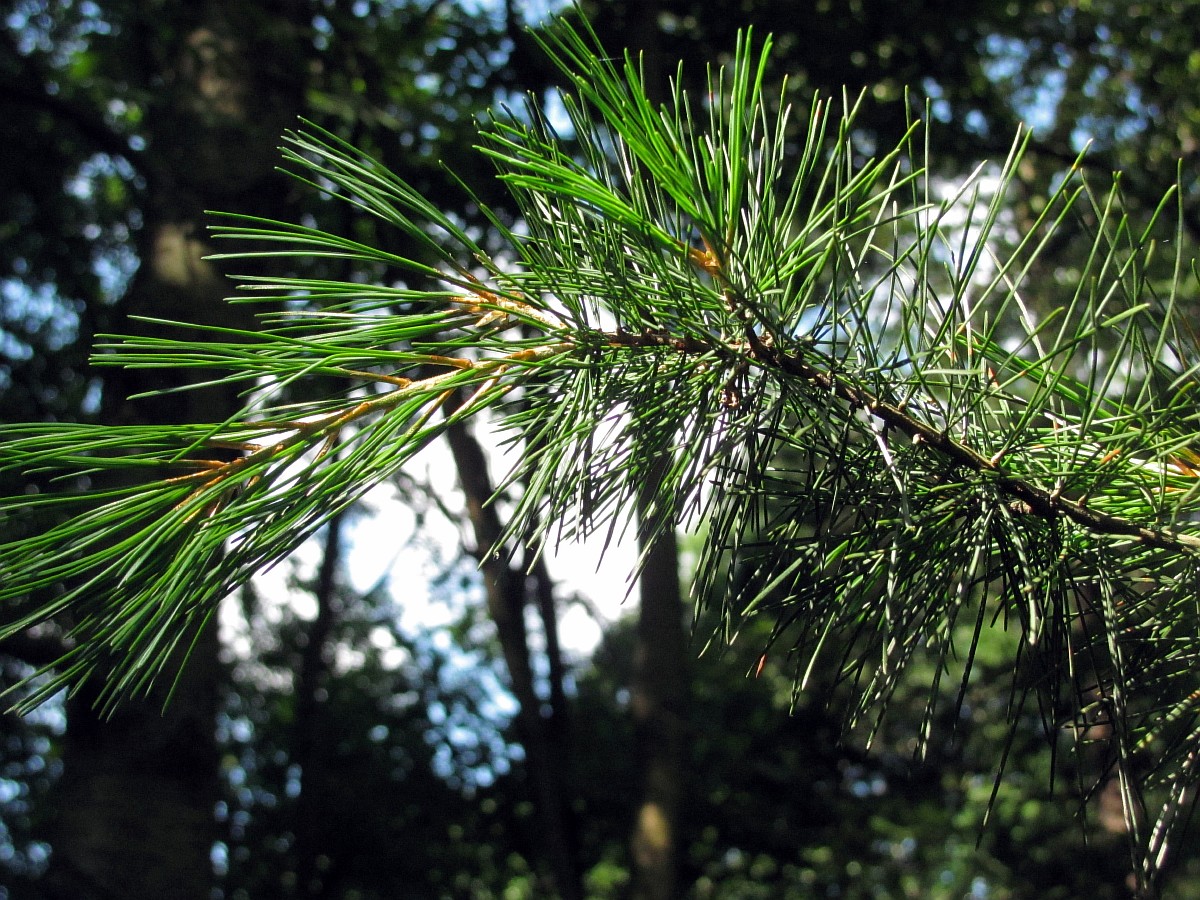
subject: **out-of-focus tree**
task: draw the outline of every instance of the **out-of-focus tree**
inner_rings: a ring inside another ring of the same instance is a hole
[[[4,293],[1,386],[6,420],[195,421],[232,412],[242,402],[230,388],[130,404],[127,395],[179,384],[178,373],[101,373],[83,363],[94,333],[117,330],[154,334],[158,325],[132,324],[131,315],[243,327],[253,319],[223,303],[229,284],[210,262],[205,209],[222,208],[258,215],[307,215],[320,203],[274,173],[278,137],[302,112],[362,136],[373,133],[398,166],[435,195],[446,188],[437,159],[465,150],[477,115],[489,98],[500,32],[490,20],[445,3],[284,3],[16,2],[3,5],[0,106],[13,136],[3,146],[4,223],[0,267]],[[120,710],[112,722],[96,722],[86,692],[69,701],[60,779],[38,818],[54,852],[47,884],[64,896],[206,896],[211,877],[212,811],[218,798],[215,716],[221,678],[212,626],[198,634],[190,667],[163,719],[162,697]],[[25,664],[43,665],[64,636],[51,628],[5,643],[4,651]]]
[[[341,565],[339,518],[322,537],[322,553],[313,573],[293,579],[293,590],[313,601],[314,610],[302,616],[292,607],[248,591],[242,597],[248,640],[219,722],[227,793],[220,806],[219,885],[226,898],[365,897],[475,895],[533,878],[537,853],[520,854],[522,832],[531,828],[528,797],[512,770],[518,752],[503,732],[507,715],[496,708],[502,682],[488,662],[458,645],[449,628],[412,637],[398,630],[396,600],[379,590],[360,597],[349,590]]]

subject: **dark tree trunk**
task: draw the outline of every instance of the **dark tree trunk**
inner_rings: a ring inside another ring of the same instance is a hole
[[[218,760],[213,734],[220,677],[215,629],[202,632],[169,706],[161,713],[165,689],[153,699],[123,705],[111,719],[98,719],[91,705],[95,693],[83,690],[67,704],[68,728],[62,745],[63,776],[55,790],[55,818],[50,836],[53,853],[46,893],[62,900],[135,900],[170,897],[208,898],[212,883],[211,850],[216,836],[213,809],[219,793]]]
[[[296,682],[294,727],[291,756],[293,763],[299,768],[301,789],[293,810],[291,829],[295,837],[293,846],[294,878],[284,894],[290,897],[320,897],[325,895],[324,874],[317,864],[318,859],[329,857],[322,845],[322,835],[327,832],[325,803],[335,793],[338,774],[323,757],[321,743],[330,730],[325,726],[325,689],[332,651],[331,640],[339,615],[337,576],[341,565],[343,513],[331,518],[326,527],[323,551],[313,592],[318,614],[305,630]]]
[[[230,287],[220,271],[202,258],[214,249],[206,242],[204,209],[228,209],[267,215],[278,213],[282,189],[273,168],[279,133],[299,113],[305,69],[290,57],[302,32],[280,12],[294,11],[295,4],[245,4],[229,2],[157,5],[152,23],[137,4],[112,8],[137,59],[130,67],[144,78],[146,147],[136,157],[146,180],[137,276],[105,325],[123,331],[150,330],[125,318],[137,314],[195,322],[247,325],[250,317],[222,302]],[[162,708],[171,673],[162,676],[157,697],[125,702],[110,721],[97,718],[86,690],[68,703],[68,727],[63,746],[63,771],[48,829],[53,854],[46,882],[51,896],[72,900],[93,898],[201,900],[210,896],[213,880],[211,855],[216,833],[213,810],[220,796],[215,727],[222,678],[215,619],[198,636],[166,712]],[[103,416],[110,423],[220,421],[242,405],[233,390],[208,390],[128,402],[129,394],[180,384],[179,372],[139,373],[105,371]]]
[[[680,808],[685,788],[686,723],[690,692],[685,612],[678,572],[677,542],[673,533],[667,533],[654,544],[639,584],[640,602],[631,701],[638,755],[643,780],[641,798],[636,811],[631,838],[634,873],[633,895],[640,900],[665,900],[679,895],[680,829]]]
[[[686,791],[686,726],[691,695],[686,611],[679,574],[678,544],[674,532],[667,528],[655,541],[651,536],[658,530],[649,501],[657,486],[650,482],[638,503],[640,551],[649,553],[639,583],[639,606],[631,697],[637,755],[642,779],[641,796],[634,814],[630,842],[633,871],[632,896],[638,900],[666,900],[679,896],[681,859],[680,810]],[[646,1],[629,6],[626,45],[640,56],[648,96],[660,104],[668,101],[668,84],[658,21],[660,3]]]
[[[530,575],[512,565],[506,555],[488,552],[498,543],[503,529],[495,507],[487,504],[495,489],[489,476],[485,451],[461,422],[449,427],[447,435],[465,497],[483,577],[488,611],[496,626],[513,693],[518,705],[517,720],[518,735],[526,753],[526,772],[542,826],[541,842],[553,876],[555,894],[565,900],[582,900],[584,893],[577,857],[576,829],[572,819],[563,708],[565,704],[561,684],[550,687],[550,702],[544,705],[537,692],[525,618],[526,609],[536,602],[547,627],[547,650],[551,653],[550,678],[561,678],[562,668],[554,622],[552,589],[544,567],[538,566]]]

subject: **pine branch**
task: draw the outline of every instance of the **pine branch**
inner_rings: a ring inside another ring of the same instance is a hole
[[[476,201],[505,251],[490,256],[472,232],[369,157],[319,129],[287,135],[285,161],[297,178],[354,205],[417,248],[409,258],[308,226],[227,216],[214,236],[246,248],[217,258],[315,260],[387,275],[374,284],[309,277],[246,277],[237,302],[261,304],[261,332],[206,327],[194,341],[119,337],[99,347],[98,363],[132,368],[193,367],[211,382],[242,385],[247,405],[227,422],[171,427],[13,426],[0,433],[0,471],[24,471],[40,487],[0,501],[0,600],[11,606],[0,639],[50,619],[61,620],[71,646],[24,706],[90,677],[107,677],[106,703],[148,688],[232,588],[278,560],[448,428],[486,410],[523,455],[498,490],[515,503],[501,546],[618,533],[635,501],[657,530],[704,526],[695,599],[718,608],[726,640],[751,616],[771,615],[777,645],[791,641],[798,691],[821,675],[850,689],[849,723],[880,712],[919,660],[936,671],[924,722],[933,723],[943,672],[958,671],[960,704],[988,620],[1019,630],[1014,679],[1031,675],[1007,712],[1015,729],[1026,697],[1038,692],[1049,730],[1084,719],[1089,702],[1110,716],[1132,827],[1149,782],[1135,772],[1134,756],[1150,755],[1166,785],[1158,829],[1144,836],[1139,878],[1153,884],[1195,785],[1200,712],[1194,588],[1200,581],[1200,424],[1196,343],[1183,310],[1190,296],[1177,193],[1145,224],[1124,214],[1119,181],[1101,192],[1076,168],[1051,195],[1028,233],[1012,234],[1004,201],[1028,140],[1018,136],[1007,159],[952,188],[927,173],[915,123],[898,146],[873,159],[854,144],[860,102],[815,103],[799,124],[765,94],[766,52],[742,37],[728,72],[715,72],[699,107],[676,85],[667,104],[652,103],[634,58],[615,65],[583,24],[551,33],[545,48],[576,89],[563,100],[575,137],[569,149],[535,108],[494,122],[480,140],[522,216],[517,228]],[[1091,224],[1095,240],[1059,294],[1040,304],[1036,288],[1054,279],[1053,234],[1072,217]],[[1175,258],[1161,261],[1160,235],[1174,210]]]
[[[872,393],[839,378],[835,372],[815,366],[799,355],[780,354],[767,346],[750,330],[748,342],[723,347],[691,337],[677,337],[661,332],[644,332],[635,335],[624,332],[600,332],[581,341],[585,347],[599,342],[614,347],[639,348],[668,348],[679,353],[740,359],[745,357],[747,349],[754,360],[764,368],[811,383],[823,392],[844,402],[852,409],[864,410],[888,428],[896,429],[916,445],[942,455],[956,466],[972,472],[989,475],[1002,494],[1014,501],[1013,511],[1049,519],[1064,516],[1096,535],[1131,538],[1150,547],[1189,554],[1200,553],[1200,536],[1172,528],[1152,528],[1091,508],[1084,502],[1072,500],[1053,490],[1047,490],[1025,479],[1007,474],[999,458],[987,458],[964,443],[955,441],[945,432],[915,418],[899,407],[882,401]],[[1198,474],[1186,463],[1178,462],[1181,476],[1192,480]]]

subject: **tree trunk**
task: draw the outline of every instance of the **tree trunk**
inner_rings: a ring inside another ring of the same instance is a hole
[[[339,513],[325,525],[323,553],[312,592],[317,606],[317,616],[305,630],[294,697],[295,713],[291,758],[300,771],[300,792],[293,807],[291,829],[294,836],[291,873],[296,877],[284,889],[284,896],[301,898],[325,896],[325,876],[317,862],[323,856],[328,857],[322,844],[322,836],[326,831],[325,804],[336,791],[337,772],[322,755],[321,740],[330,732],[325,723],[325,687],[334,648],[330,644],[338,619],[338,578],[342,553],[342,527],[346,515]]]
[[[63,750],[63,777],[55,792],[55,816],[49,835],[52,851],[48,882],[55,897],[136,900],[167,897],[208,898],[212,883],[211,851],[216,834],[213,812],[220,795],[215,726],[222,679],[215,619],[198,635],[169,705],[163,708],[172,673],[163,673],[153,699],[125,699],[110,720],[100,719],[93,708],[95,690],[83,690],[69,702]],[[170,294],[176,302],[186,298],[197,312],[219,301],[224,287],[211,267],[199,259],[206,249],[194,235],[195,221],[147,222],[147,235],[154,247],[143,259],[143,272],[131,290],[130,307],[144,311],[155,308],[153,297]],[[234,411],[236,398],[212,391],[127,404],[122,398],[138,390],[170,386],[170,377],[159,377],[153,385],[126,372],[105,382],[105,420],[124,423],[218,420]]]
[[[54,792],[55,818],[49,835],[53,853],[46,883],[48,896],[65,900],[139,900],[155,898],[208,898],[212,884],[211,852],[216,833],[213,810],[219,794],[218,757],[213,734],[221,677],[215,628],[206,629],[200,636],[168,707],[162,712],[165,688],[154,699],[124,704],[110,720],[97,717],[92,706],[94,691],[81,691],[67,705],[68,727],[62,743],[63,775]]]
[[[541,837],[554,881],[555,894],[565,900],[582,900],[584,893],[577,857],[577,843],[568,789],[568,758],[565,752],[565,731],[561,718],[555,719],[555,701],[563,703],[561,685],[552,688],[546,716],[536,688],[525,619],[526,608],[539,597],[543,622],[554,623],[546,607],[551,587],[544,567],[537,567],[531,575],[512,566],[505,555],[490,553],[503,533],[496,507],[487,504],[494,491],[488,472],[486,453],[462,423],[455,423],[446,432],[466,500],[483,577],[488,611],[496,626],[513,693],[518,704],[517,721],[518,735],[526,753],[525,767],[543,829]],[[547,627],[547,652],[557,653],[557,635]],[[552,659],[551,676],[561,676],[561,661]]]
[[[140,264],[137,276],[106,324],[125,332],[152,328],[125,319],[132,314],[245,327],[252,319],[223,302],[229,283],[204,256],[214,251],[205,238],[205,209],[219,208],[276,215],[283,192],[272,165],[279,133],[299,112],[305,71],[287,56],[302,32],[278,13],[289,4],[264,6],[227,2],[160,5],[151,24],[143,10],[114,9],[132,49],[145,82],[145,149],[137,158],[147,182],[138,247]],[[111,720],[98,719],[89,702],[95,694],[84,690],[68,703],[62,770],[48,832],[53,852],[46,882],[51,896],[72,900],[208,899],[213,883],[211,855],[216,833],[213,810],[220,796],[215,728],[222,678],[215,619],[197,638],[168,708],[162,709],[171,674],[163,675],[158,695],[146,701],[125,701]],[[128,402],[131,393],[177,386],[181,381],[179,371],[147,372],[105,372],[103,417],[113,423],[220,421],[242,405],[232,389],[215,389]]]
[[[630,840],[633,869],[632,896],[638,900],[669,900],[680,893],[680,809],[686,790],[686,727],[690,698],[686,613],[679,574],[678,544],[674,533],[668,529],[650,546],[650,536],[656,529],[648,501],[657,485],[646,484],[646,496],[638,498],[639,550],[648,554],[639,583],[639,613],[631,690],[631,705],[642,783],[641,798],[635,811]],[[662,104],[668,100],[668,85],[660,39],[658,2],[641,2],[629,7],[626,44],[640,55],[648,97]]]
[[[639,583],[640,604],[631,695],[631,706],[643,782],[641,799],[636,811],[631,839],[631,853],[634,867],[633,896],[639,900],[664,900],[678,896],[680,846],[679,815],[685,787],[686,720],[690,694],[684,607],[678,570],[677,542],[673,533],[666,533],[653,547]]]

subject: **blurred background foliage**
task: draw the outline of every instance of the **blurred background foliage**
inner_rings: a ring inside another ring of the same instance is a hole
[[[468,541],[434,558],[432,591],[457,612],[449,624],[401,627],[406,583],[355,590],[347,571],[352,528],[370,525],[335,519],[289,578],[290,603],[250,585],[234,599],[243,631],[224,646],[208,635],[166,717],[152,703],[97,722],[84,695],[21,720],[6,713],[0,736],[0,898],[312,898],[649,896],[630,846],[631,821],[644,796],[631,690],[643,645],[631,618],[608,625],[590,656],[558,647],[550,583],[525,586],[518,643],[496,625]],[[130,314],[222,323],[245,314],[220,304],[228,285],[204,256],[206,208],[312,222],[387,247],[399,239],[274,172],[279,134],[303,115],[372,153],[487,240],[477,209],[446,173],[451,170],[503,211],[493,172],[472,147],[484,114],[530,95],[553,113],[555,78],[527,34],[553,17],[552,4],[511,0],[0,0],[0,421],[207,417],[238,402],[216,390],[188,402],[127,404],[123,397],[153,385],[86,364],[95,333],[131,330]],[[760,658],[769,635],[744,632],[730,650],[703,653],[703,621],[687,661],[682,749],[671,764],[683,796],[671,861],[680,894],[695,897],[986,898],[1127,897],[1129,868],[1117,795],[1102,773],[1102,750],[1048,746],[1037,714],[1010,740],[998,711],[1011,701],[1003,630],[986,634],[975,680],[960,708],[951,676],[926,758],[913,759],[930,679],[913,675],[869,749],[857,734],[844,741],[836,701],[794,693],[786,659]],[[644,50],[650,75],[682,70],[695,82],[730,53],[738,27],[776,35],[775,70],[803,108],[814,91],[869,95],[858,141],[865,154],[898,138],[910,108],[931,110],[933,159],[948,180],[1005,154],[1020,121],[1033,128],[1032,149],[1010,200],[1013,225],[1033,220],[1041,197],[1090,142],[1089,168],[1122,171],[1128,203],[1151,210],[1178,174],[1184,207],[1178,240],[1200,240],[1200,3],[1018,0],[883,2],[879,0],[622,0],[584,4],[606,47]],[[62,634],[46,629],[0,644],[0,678],[8,685],[62,651]],[[1068,232],[1031,303],[1050,306],[1071,280],[1073,245]],[[394,485],[420,522],[456,505],[416,479]],[[1200,898],[1200,857],[1182,848],[1169,895]],[[531,671],[524,695],[515,661]]]

